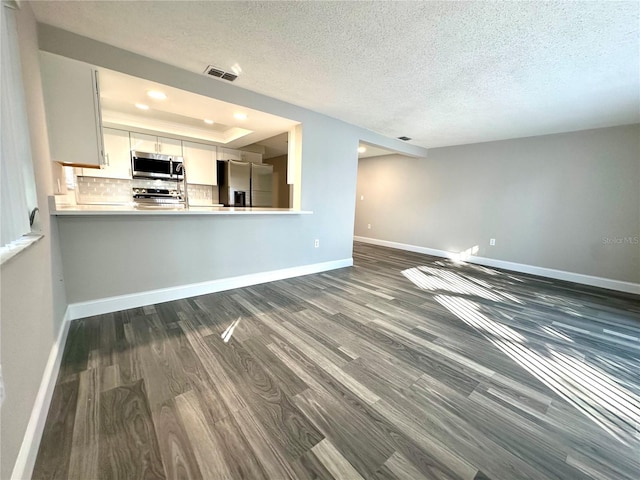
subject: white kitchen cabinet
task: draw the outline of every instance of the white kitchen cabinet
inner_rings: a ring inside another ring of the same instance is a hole
[[[154,135],[143,134],[135,132],[130,132],[130,140],[131,150],[152,153],[157,153],[157,142],[158,137]]]
[[[258,153],[244,151],[233,149],[221,147],[218,150],[218,160],[233,160],[250,162],[255,163],[262,163],[262,155]]]
[[[183,156],[182,144],[181,140],[134,132],[130,132],[131,144],[131,149],[133,150],[151,153],[158,153],[166,155]]]
[[[241,160],[253,163],[262,163],[262,154],[252,152],[241,151],[240,150]]]
[[[43,92],[46,114],[51,159],[65,165],[101,167],[105,163],[101,119],[98,74],[97,70],[91,65],[47,52],[40,52],[40,58]]]
[[[209,185],[216,185],[217,181],[216,160],[217,148],[214,146],[189,142],[184,141],[183,144],[183,150],[186,173],[188,183],[192,184]]]
[[[105,127],[103,130],[103,134],[105,153],[105,166],[101,169],[83,169],[82,175],[87,176],[113,178],[132,179],[131,170],[130,143],[129,132]]]
[[[243,153],[238,150],[231,149],[227,148],[221,147],[218,150],[218,160],[233,160],[240,161],[242,160],[241,153]]]
[[[171,155],[182,156],[183,154],[182,141],[175,139],[168,138],[162,137],[158,137],[158,143],[159,149],[158,153],[167,155]]]

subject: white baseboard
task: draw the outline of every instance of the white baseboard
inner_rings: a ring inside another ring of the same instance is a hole
[[[358,236],[354,236],[355,241],[397,249],[419,253],[452,259],[456,259],[458,255],[452,252],[407,244],[372,238]]]
[[[588,285],[640,295],[640,284],[593,276],[559,270],[482,257],[475,256],[471,256],[464,260],[466,262],[471,263],[545,277]],[[451,252],[395,242],[371,238],[367,237],[355,236],[354,240],[365,243],[447,258],[455,260],[459,258],[459,254]]]
[[[123,295],[69,304],[69,316],[71,320],[123,310],[175,300],[238,288],[315,273],[352,266],[354,262],[352,258],[338,260],[301,266],[222,279]]]
[[[69,309],[67,309],[58,333],[58,337],[52,347],[43,373],[41,382],[21,446],[16,459],[11,477],[12,480],[20,480],[31,478],[50,406],[58,375],[69,329]]]

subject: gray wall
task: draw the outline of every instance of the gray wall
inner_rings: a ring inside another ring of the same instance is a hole
[[[323,262],[351,258],[357,164],[356,153],[358,138],[346,129],[337,129],[327,117],[305,123],[303,138],[303,179],[302,184],[303,208],[314,211],[311,215],[201,216],[138,216],[58,217],[68,302],[72,303],[114,296]],[[327,196],[327,185],[333,185],[335,195]],[[316,237],[320,240],[320,248],[313,248]],[[326,148],[327,138],[331,138],[331,149]]]
[[[640,125],[625,126],[429,150],[427,160],[399,156],[379,157],[359,160],[355,235],[459,253],[478,244],[478,256],[630,282],[640,282],[640,246],[636,242],[640,232]],[[489,247],[489,238],[496,238],[496,246]],[[619,239],[633,237],[631,243]],[[608,243],[605,239],[618,239]]]
[[[394,139],[389,139],[329,117],[210,78],[200,73],[189,72],[42,24],[38,33],[41,49],[99,66],[302,122],[302,209],[314,211],[312,215],[279,216],[189,217],[126,217],[60,218],[61,245],[68,299],[70,303],[93,300],[107,297],[310,264],[351,258],[357,169],[357,145],[363,140],[414,155],[425,155],[425,150]],[[315,238],[320,239],[320,248],[313,248]]]
[[[0,479],[10,478],[40,384],[45,366],[61,325],[66,307],[66,303],[55,219],[50,221],[48,209],[47,196],[53,194],[52,176],[40,79],[35,19],[28,3],[22,2],[17,17],[23,76],[38,198],[40,225],[44,238],[27,250],[2,265],[0,272],[1,281],[0,306],[1,338],[0,355],[7,396],[1,409],[0,430]]]

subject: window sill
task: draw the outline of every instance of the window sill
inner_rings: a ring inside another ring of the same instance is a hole
[[[43,234],[33,232],[28,234],[27,234],[7,245],[3,247],[0,247],[0,265],[3,265],[11,259],[23,252],[43,238]]]

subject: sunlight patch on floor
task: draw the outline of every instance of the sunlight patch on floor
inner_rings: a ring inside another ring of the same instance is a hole
[[[404,270],[402,274],[420,288],[434,293],[434,299],[461,320],[478,331],[501,351],[619,441],[625,444],[640,442],[640,396],[625,387],[623,380],[589,363],[582,352],[576,350],[571,353],[539,341],[528,341],[527,332],[520,332],[489,317],[485,306],[467,297],[474,297],[501,303],[524,303],[519,299],[486,285],[481,285],[453,272],[431,267],[417,267]],[[540,329],[540,334],[575,343],[568,335],[548,326],[528,323],[527,328]]]

